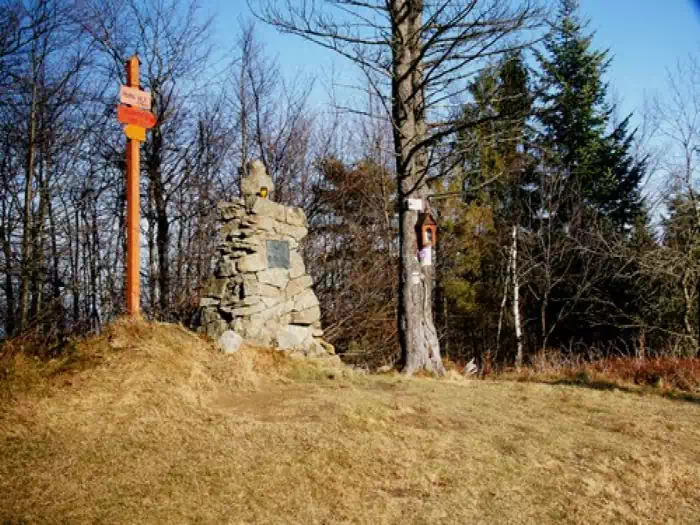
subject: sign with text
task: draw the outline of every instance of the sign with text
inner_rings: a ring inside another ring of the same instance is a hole
[[[157,121],[156,117],[150,112],[121,104],[118,106],[117,117],[119,121],[125,124],[130,124],[144,128],[149,129],[155,125]]]
[[[140,107],[141,109],[151,110],[151,93],[135,88],[120,85],[120,102],[123,104],[127,104]]]
[[[423,201],[420,199],[414,199],[410,198],[406,200],[406,209],[414,211],[423,211]]]

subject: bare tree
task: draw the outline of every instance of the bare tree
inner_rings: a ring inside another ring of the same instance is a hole
[[[430,155],[432,145],[459,130],[477,124],[449,118],[444,106],[464,90],[466,81],[484,60],[523,45],[515,40],[520,31],[534,27],[540,13],[533,3],[526,0],[515,7],[508,0],[424,2],[419,0],[362,1],[348,0],[328,1],[300,0],[296,2],[269,0],[261,0],[256,15],[284,32],[297,35],[336,52],[350,60],[364,72],[375,92],[381,98],[386,116],[392,120],[399,208],[400,273],[398,323],[404,370],[408,374],[424,369],[440,373],[443,369],[432,310],[432,267],[420,266],[416,257],[418,212],[406,209],[403,203],[409,198],[418,198],[426,202],[430,191],[427,182],[440,160]]]
[[[697,186],[700,167],[700,91],[697,86],[700,81],[700,64],[696,56],[690,56],[686,61],[678,63],[674,70],[669,70],[667,82],[668,88],[666,98],[656,98],[653,104],[653,114],[659,135],[664,142],[665,155],[659,166],[664,175],[668,198],[665,203],[673,215],[666,220],[666,242],[662,253],[666,262],[662,272],[674,271],[682,288],[683,306],[683,324],[686,334],[695,341],[696,351],[700,354],[700,269],[697,264],[697,254],[700,247],[700,197]]]
[[[224,60],[211,67],[208,22],[200,17],[199,2],[186,0],[112,1],[0,0],[0,49],[0,189],[0,338],[34,326],[78,331],[95,330],[123,311],[125,230],[124,137],[114,116],[116,86],[124,77],[124,60],[135,52],[140,56],[142,86],[151,92],[158,123],[143,146],[142,185],[144,248],[150,248],[141,270],[147,284],[142,288],[147,315],[189,322],[198,302],[199,288],[209,274],[215,231],[214,202],[236,194],[232,165],[238,165],[238,118],[227,96],[231,88]],[[250,155],[263,156],[289,189],[304,180],[310,171],[314,119],[305,110],[308,84],[287,84],[278,70],[266,70],[269,61],[262,60],[253,70],[245,69],[249,118]],[[252,95],[251,76],[258,99]]]
[[[0,89],[3,100],[0,109],[4,147],[3,154],[4,186],[12,197],[5,207],[2,229],[6,269],[5,292],[13,312],[6,317],[7,330],[24,329],[37,317],[46,303],[58,297],[60,261],[55,212],[52,206],[66,176],[64,168],[77,154],[75,143],[80,141],[81,133],[76,127],[77,100],[83,91],[89,48],[81,38],[81,31],[70,19],[71,4],[67,2],[39,1],[6,3],[7,10],[0,19],[2,46],[0,61],[4,84]],[[15,301],[14,280],[19,282]],[[66,139],[67,134],[73,134],[72,141]],[[48,251],[51,255],[50,261],[45,260]],[[18,250],[15,240],[19,237]]]
[[[290,204],[302,205],[310,187],[304,176],[310,169],[309,155],[311,145],[314,115],[308,108],[308,99],[314,84],[313,79],[298,77],[289,82],[284,79],[277,60],[268,55],[264,45],[257,39],[254,23],[244,21],[241,25],[240,37],[237,44],[238,52],[232,65],[233,88],[229,97],[234,115],[234,132],[240,136],[239,153],[240,172],[245,170],[249,160],[256,157],[262,161],[275,183],[275,195],[277,200]]]
[[[112,73],[123,79],[123,64],[132,53],[137,52],[142,63],[141,71],[143,86],[151,91],[153,111],[158,119],[145,144],[144,165],[147,185],[147,193],[145,217],[149,227],[146,237],[149,247],[149,274],[152,310],[161,318],[169,317],[172,294],[172,275],[171,260],[173,220],[171,209],[176,194],[192,181],[197,163],[200,129],[195,107],[197,99],[215,73],[209,69],[211,20],[200,21],[200,7],[197,1],[160,0],[117,2],[110,0],[96,0],[89,5],[89,15],[85,24],[95,41],[110,59]]]

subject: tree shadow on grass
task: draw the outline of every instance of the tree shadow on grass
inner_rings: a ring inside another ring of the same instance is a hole
[[[572,386],[582,388],[586,388],[604,391],[620,391],[641,396],[653,395],[666,398],[672,400],[689,402],[695,404],[700,405],[700,395],[689,392],[645,386],[638,386],[626,385],[604,380],[594,379],[564,378],[566,379],[529,379],[528,381],[542,384]]]

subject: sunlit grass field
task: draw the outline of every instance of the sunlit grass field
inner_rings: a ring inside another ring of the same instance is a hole
[[[323,363],[289,359],[275,352],[246,349],[232,356],[219,353],[180,326],[119,322],[101,336],[79,342],[68,356],[52,361],[38,361],[14,353],[0,362],[0,523],[436,524],[503,523],[700,523],[700,404],[691,397],[675,400],[648,393],[523,382],[464,380],[455,372],[440,380],[357,373],[331,361]]]

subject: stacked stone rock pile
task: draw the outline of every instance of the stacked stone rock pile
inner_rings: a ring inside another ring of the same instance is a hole
[[[221,224],[220,243],[217,249],[217,262],[213,278],[208,285],[200,302],[201,328],[210,336],[217,339],[230,329],[249,343],[292,351],[301,351],[307,355],[323,355],[332,352],[333,347],[322,340],[319,303],[312,289],[312,278],[306,274],[305,264],[299,251],[299,243],[307,234],[307,222],[303,210],[247,194],[245,198],[219,204],[218,209]]]

